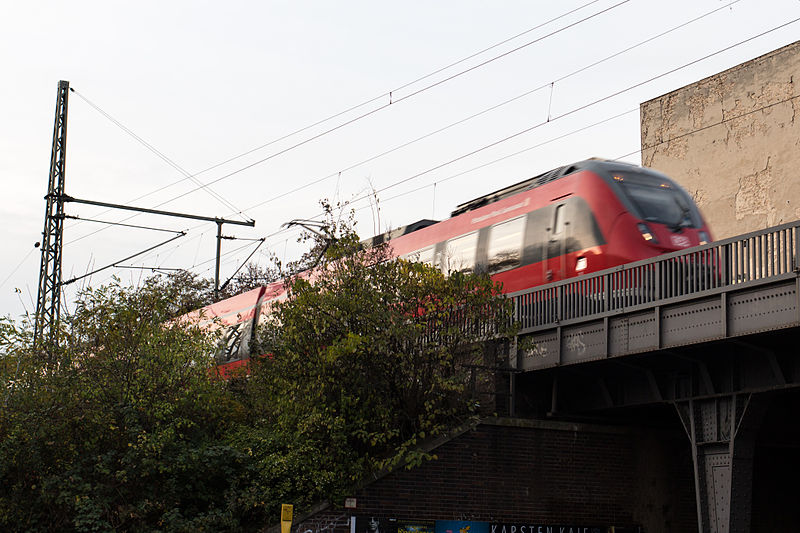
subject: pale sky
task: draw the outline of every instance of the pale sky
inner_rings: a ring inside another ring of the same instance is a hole
[[[282,223],[319,214],[318,199],[353,200],[378,190],[379,214],[366,200],[355,201],[361,237],[426,218],[445,219],[457,204],[550,169],[593,156],[641,163],[638,104],[800,39],[800,21],[769,31],[800,17],[800,1],[643,0],[374,2],[228,1],[156,1],[119,2],[81,0],[69,2],[4,2],[0,30],[0,174],[5,199],[0,213],[4,250],[0,263],[0,314],[15,316],[34,311],[41,255],[33,245],[41,239],[58,80],[68,80],[76,92],[70,94],[66,167],[66,193],[72,197],[232,219],[239,210],[257,221],[255,228],[224,226],[224,234],[245,238],[269,237],[254,258],[264,263],[270,252],[289,261],[301,253],[296,231],[280,232]],[[64,280],[117,261],[167,239],[170,234],[69,220],[64,227]],[[124,264],[145,267],[186,268],[212,278],[216,225],[156,216],[138,216],[125,223],[188,231],[185,237]],[[252,152],[195,176],[225,201],[202,189],[92,107],[92,103],[191,175],[247,152]],[[67,287],[67,303],[81,283],[99,286],[115,275],[134,285],[151,271],[112,268]],[[253,249],[252,242],[225,240],[221,279],[229,277]],[[67,203],[66,214],[117,222],[131,213]],[[314,127],[319,121],[364,102],[370,103]],[[706,59],[700,59],[765,32],[769,33]],[[463,59],[467,60],[407,85]]]

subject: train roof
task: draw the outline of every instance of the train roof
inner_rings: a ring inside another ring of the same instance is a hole
[[[556,168],[546,172],[458,205],[452,212],[450,216],[456,216],[521,192],[541,186],[578,171],[587,169],[592,170],[608,170],[624,168],[642,168],[635,165],[614,161],[610,161],[596,158],[586,160]]]
[[[422,219],[415,222],[386,232],[361,241],[366,246],[377,246],[396,238],[416,231],[432,225],[438,223],[439,221],[428,219]]]

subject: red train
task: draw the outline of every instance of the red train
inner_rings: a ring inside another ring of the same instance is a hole
[[[447,271],[460,270],[488,272],[508,293],[710,242],[710,231],[691,197],[670,178],[653,170],[624,163],[593,159],[561,167],[462,204],[445,221],[424,220],[373,238],[369,242],[375,244],[390,241],[395,256],[418,259]],[[267,312],[269,303],[284,296],[283,283],[275,283],[204,308],[206,319],[217,318],[228,327],[229,342],[217,359],[221,364],[230,365],[247,358],[249,339],[261,313]]]

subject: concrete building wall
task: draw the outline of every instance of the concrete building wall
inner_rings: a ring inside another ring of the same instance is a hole
[[[800,40],[725,71],[641,104],[640,108],[641,128],[642,164],[670,175],[692,194],[710,226],[716,240],[800,219],[800,119]]]

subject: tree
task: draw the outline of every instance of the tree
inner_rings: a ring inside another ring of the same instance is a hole
[[[146,279],[141,290],[141,294],[158,301],[158,318],[174,318],[213,303],[214,299],[213,281],[202,277],[194,273],[186,270],[179,270],[165,275],[155,275]],[[155,301],[149,301],[147,305],[153,305]]]
[[[128,289],[115,284],[81,294],[75,312],[63,319],[63,335],[55,354],[57,365],[43,366],[41,355],[31,348],[26,327],[4,323],[2,360],[16,363],[0,367],[6,402],[0,414],[0,529],[12,531],[211,530],[238,529],[246,514],[236,507],[237,484],[246,470],[247,456],[225,442],[225,432],[241,411],[230,399],[224,384],[210,378],[209,366],[213,340],[199,331],[169,321],[183,306],[174,296],[191,293],[190,288],[153,279],[140,290]]]
[[[250,290],[260,287],[281,279],[280,265],[274,257],[272,259],[274,263],[266,266],[251,262],[246,264],[243,271],[238,273],[225,285],[220,290],[220,299],[229,298]]]
[[[417,465],[431,456],[418,450],[422,442],[466,421],[482,407],[468,385],[477,370],[479,382],[489,380],[494,361],[484,361],[483,343],[510,333],[509,305],[489,276],[454,272],[447,276],[429,265],[392,257],[388,245],[364,249],[351,226],[340,224],[336,231],[319,232],[336,238],[317,248],[325,250],[314,271],[288,281],[288,299],[275,305],[267,325],[261,330],[259,352],[272,354],[253,364],[251,377],[244,385],[243,401],[250,417],[236,438],[238,447],[249,449],[259,461],[262,493],[304,506],[325,497],[337,498],[373,470]]]
[[[254,361],[250,377],[220,381],[210,369],[216,338],[175,318],[210,301],[209,283],[188,273],[149,279],[139,290],[114,284],[80,294],[74,312],[63,318],[58,346],[48,346],[47,357],[31,346],[30,326],[0,319],[0,489],[0,529],[14,531],[236,531],[261,529],[287,500],[302,510],[322,498],[335,500],[375,470],[415,465],[430,457],[418,445],[491,407],[473,392],[490,385],[492,361],[485,358],[484,343],[509,333],[509,306],[489,277],[455,272],[448,277],[424,264],[393,258],[387,246],[364,249],[348,222],[330,224],[306,260],[317,268],[287,278],[288,299],[275,305],[257,340],[256,353],[271,355]]]

